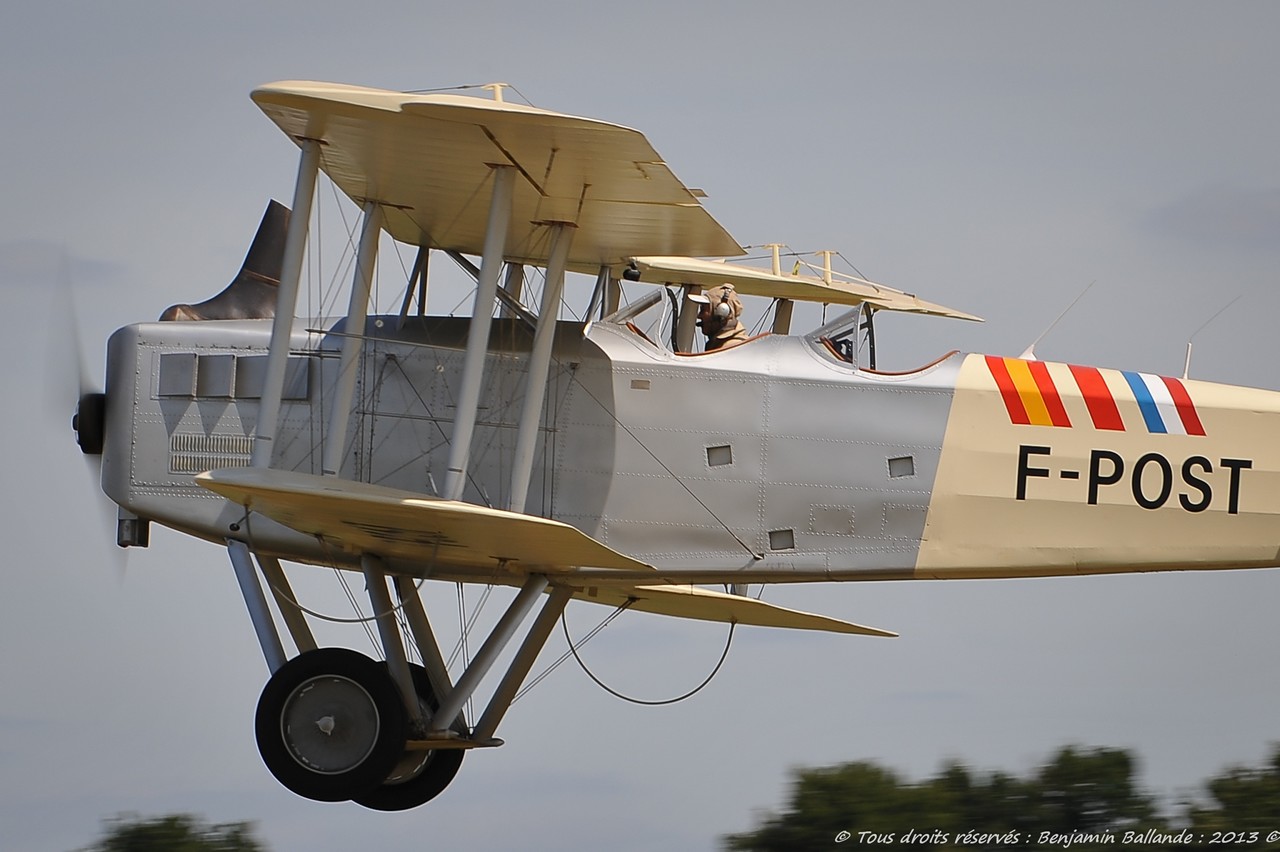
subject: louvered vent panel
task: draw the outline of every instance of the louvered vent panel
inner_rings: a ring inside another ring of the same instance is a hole
[[[211,435],[184,433],[174,433],[170,441],[170,469],[171,473],[194,474],[209,470],[249,466],[252,449],[252,437],[242,435]]]

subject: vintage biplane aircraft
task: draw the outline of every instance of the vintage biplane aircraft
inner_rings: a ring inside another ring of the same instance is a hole
[[[422,804],[447,787],[468,749],[497,746],[496,729],[569,600],[720,622],[887,636],[887,631],[772,605],[742,592],[751,584],[1036,576],[1277,565],[1280,394],[1129,371],[953,352],[909,373],[876,369],[873,320],[883,310],[977,319],[861,278],[792,273],[722,261],[745,253],[635,129],[492,98],[405,93],[314,82],[279,82],[255,90],[252,99],[301,151],[292,206],[271,205],[239,276],[217,297],[114,332],[108,347],[105,393],[83,396],[74,423],[83,452],[102,455],[102,489],[118,506],[118,544],[145,546],[152,522],[225,546],[271,673],[256,710],[256,735],[263,761],[279,781],[301,796],[396,811]],[[346,316],[324,322],[295,317],[319,171],[364,211]],[[346,648],[320,648],[280,562],[362,571],[384,650],[381,662]],[[465,669],[452,678],[417,590],[423,580],[506,585],[519,590]],[[771,298],[772,329],[729,347],[699,352],[697,324],[721,308],[702,294],[730,283],[740,296]],[[369,316],[370,285],[382,231],[418,252],[398,315]],[[470,317],[424,315],[431,255],[463,264],[477,281]],[[566,273],[595,276],[583,319],[559,319]],[[789,330],[796,301],[844,307],[842,316],[805,335]],[[497,680],[478,720],[462,711],[491,671]],[[524,274],[546,270],[539,307],[524,304]],[[657,312],[663,333],[648,333],[636,322]]]

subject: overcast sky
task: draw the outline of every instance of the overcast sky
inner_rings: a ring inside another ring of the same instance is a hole
[[[953,348],[1018,355],[1092,282],[1097,282],[1037,348],[1041,357],[1181,375],[1187,340],[1194,335],[1193,377],[1279,389],[1275,275],[1280,253],[1280,115],[1275,108],[1280,7],[1270,3],[645,3],[618,9],[602,3],[119,3],[10,3],[0,26],[5,204],[0,207],[0,373],[4,398],[6,588],[0,600],[0,833],[6,847],[41,852],[87,845],[104,816],[192,811],[213,820],[253,820],[273,849],[706,850],[784,799],[788,768],[871,758],[919,779],[954,757],[976,768],[1027,772],[1064,743],[1132,748],[1141,756],[1144,783],[1174,800],[1229,763],[1259,763],[1280,734],[1280,575],[1273,571],[1038,580],[849,585],[771,590],[766,599],[899,631],[897,640],[740,630],[721,675],[695,699],[657,710],[618,703],[569,664],[516,704],[499,732],[507,746],[469,755],[454,786],[429,806],[395,815],[300,800],[279,787],[261,765],[252,736],[252,711],[267,674],[224,551],[161,530],[122,567],[67,423],[75,391],[52,365],[78,335],[95,372],[110,331],[220,290],[237,268],[267,198],[290,199],[297,151],[248,99],[254,86],[280,79],[319,79],[406,90],[506,81],[539,106],[640,128],[686,184],[707,190],[707,207],[740,242],[839,250],[868,277],[987,318],[983,326],[912,316],[883,324],[879,344],[884,364],[906,369]],[[623,617],[583,651],[592,668],[619,688],[651,698],[677,694],[697,682],[718,659],[724,630],[640,615]],[[447,626],[458,609],[453,587],[428,588],[428,608]],[[53,293],[63,261],[77,293],[77,324]],[[575,604],[569,628],[581,636],[606,613]],[[327,575],[304,584],[332,596]],[[556,634],[542,662],[564,650]]]

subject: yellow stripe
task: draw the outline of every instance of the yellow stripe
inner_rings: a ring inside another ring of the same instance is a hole
[[[1052,421],[1042,395],[1031,373],[1027,362],[1019,359],[1005,358],[1006,366],[1027,412],[1031,424],[1049,426],[1053,425]]]

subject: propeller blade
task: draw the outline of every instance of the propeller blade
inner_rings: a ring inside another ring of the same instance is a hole
[[[51,431],[63,434],[70,425],[73,439],[77,442],[92,484],[95,524],[101,530],[100,539],[108,543],[117,574],[123,578],[127,565],[127,550],[116,546],[117,534],[117,508],[102,491],[102,456],[105,433],[105,397],[102,381],[90,368],[83,343],[75,289],[72,279],[70,258],[65,250],[58,256],[56,278],[52,286],[44,337],[47,349],[44,365],[43,390],[45,413]]]

